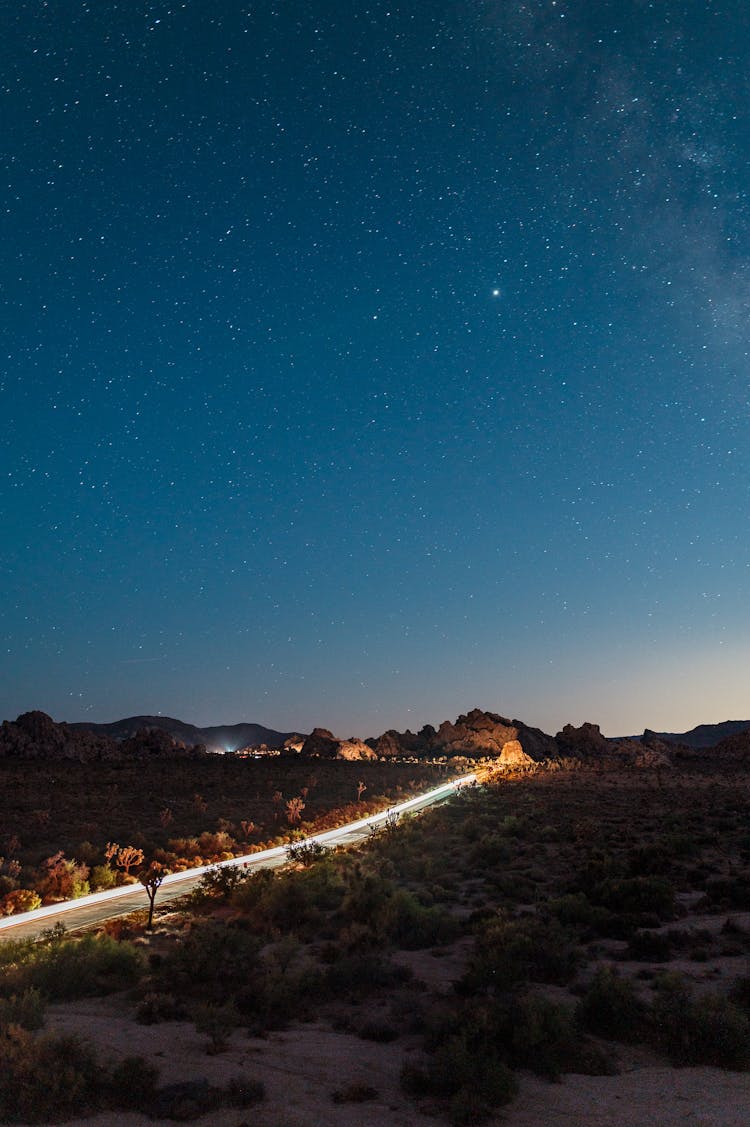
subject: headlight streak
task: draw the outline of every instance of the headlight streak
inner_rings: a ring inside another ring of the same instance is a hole
[[[314,835],[295,843],[301,845],[312,843],[327,844],[369,827],[378,825],[394,815],[399,815],[423,804],[432,802],[477,781],[476,774],[469,774],[380,812],[340,827]],[[27,912],[0,918],[0,931],[40,920],[76,909],[84,908],[130,896],[146,898],[145,889],[139,884],[133,884],[94,893],[71,900],[54,903]],[[199,877],[216,868],[247,865],[259,865],[286,856],[287,845],[269,849],[167,875],[162,883],[162,888]]]

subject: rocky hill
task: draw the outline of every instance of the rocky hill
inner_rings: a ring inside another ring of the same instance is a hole
[[[91,761],[116,760],[127,758],[145,758],[155,755],[180,755],[205,753],[205,746],[176,740],[167,732],[161,729],[144,727],[132,733],[125,740],[116,740],[108,734],[53,721],[48,715],[40,711],[32,711],[20,715],[15,722],[5,721],[0,725],[0,758]]]
[[[729,720],[715,724],[701,724],[684,733],[667,733],[663,732],[655,733],[647,729],[643,736],[655,736],[666,743],[671,744],[677,744],[696,749],[705,749],[713,747],[728,738],[743,732],[750,731],[750,720]]]
[[[417,733],[389,730],[376,739],[366,741],[380,758],[414,756],[419,758],[430,757],[496,758],[517,764],[557,757],[558,753],[554,738],[517,720],[511,720],[476,708],[466,714],[459,716],[455,722],[445,721],[436,729],[431,725],[426,725]]]
[[[265,745],[270,748],[279,748],[297,733],[279,732],[254,723],[212,726],[201,728],[171,717],[142,715],[122,719],[109,723],[97,723],[81,722],[68,725],[71,730],[88,731],[107,736],[119,741],[131,739],[138,731],[160,729],[179,742],[188,745],[203,744],[208,750],[220,752],[233,751],[241,747]]]

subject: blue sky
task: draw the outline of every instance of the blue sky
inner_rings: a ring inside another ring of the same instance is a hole
[[[3,17],[5,207],[3,211],[2,550],[3,717],[37,706],[67,721],[161,712],[202,724],[252,719],[284,730],[324,724],[343,736],[438,721],[477,705],[556,731],[566,721],[598,720],[608,735],[750,716],[745,674],[750,654],[748,374],[748,93],[750,17],[740,4],[616,3],[217,4],[191,3],[16,4]]]

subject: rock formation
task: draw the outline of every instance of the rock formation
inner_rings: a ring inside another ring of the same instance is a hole
[[[523,755],[533,762],[558,756],[556,742],[548,735],[517,720],[512,720],[474,708],[470,713],[459,716],[455,722],[445,721],[436,729],[428,724],[416,735],[408,730],[403,734],[390,729],[383,736],[368,742],[379,757],[403,756],[461,758],[500,758],[505,755],[506,762],[520,764]]]
[[[334,758],[349,760],[374,759],[377,755],[369,746],[362,741],[353,737],[347,740],[338,740],[330,730],[317,727],[305,740],[301,749],[302,755],[333,759]]]

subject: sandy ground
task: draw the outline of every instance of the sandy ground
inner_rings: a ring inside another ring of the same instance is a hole
[[[319,1024],[303,1025],[259,1040],[235,1031],[228,1051],[219,1055],[206,1055],[204,1039],[190,1023],[175,1022],[143,1027],[124,1016],[120,999],[98,999],[50,1008],[47,1028],[56,1032],[76,1032],[90,1039],[104,1059],[140,1053],[159,1064],[161,1084],[201,1078],[222,1086],[235,1076],[264,1082],[267,1096],[261,1104],[245,1109],[224,1109],[193,1121],[202,1127],[376,1127],[418,1127],[441,1122],[416,1108],[399,1089],[399,1073],[405,1056],[417,1050],[405,1040],[381,1046]],[[623,1073],[613,1077],[566,1076],[562,1083],[553,1084],[523,1074],[519,1096],[512,1106],[494,1119],[492,1124],[516,1127],[748,1127],[750,1123],[750,1076],[708,1068],[674,1069],[657,1062],[646,1053],[634,1050],[622,1061]],[[68,1122],[69,1127],[144,1127],[155,1122],[137,1113],[109,1113]],[[354,1081],[375,1088],[379,1097],[368,1103],[333,1104],[332,1092]]]

